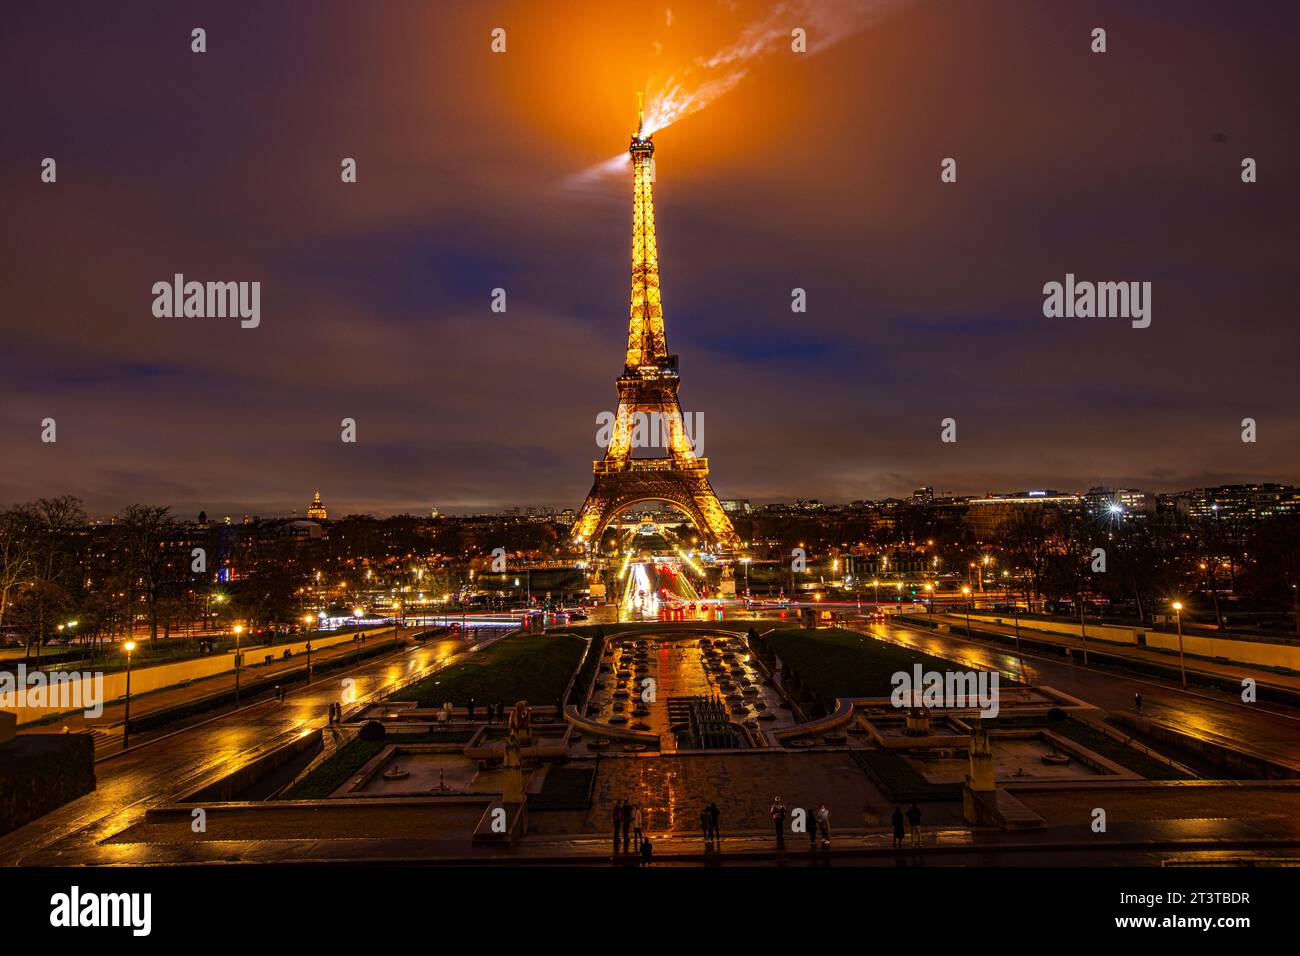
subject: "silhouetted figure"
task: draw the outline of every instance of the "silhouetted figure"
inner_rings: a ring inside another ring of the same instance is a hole
[[[715,802],[710,801],[707,809],[710,819],[711,829],[714,839],[720,846],[720,811]]]
[[[1143,704],[1141,692],[1137,692],[1134,696],[1135,704],[1135,708],[1138,716],[1142,715]]]
[[[893,827],[893,845],[895,849],[902,848],[904,837],[904,817],[900,806],[896,805],[892,815],[891,820]]]
[[[475,713],[475,698],[470,697],[467,704],[467,718],[471,723],[474,719]]]
[[[641,842],[640,846],[641,862],[643,866],[651,866],[653,849],[650,839],[646,837]]]
[[[701,810],[699,819],[705,843],[707,848],[712,838],[712,824],[710,815],[707,806]]]
[[[911,845],[918,848],[923,845],[922,836],[921,825],[922,814],[917,804],[913,802],[907,812],[907,818],[910,825],[911,833]]]
[[[817,815],[817,828],[822,838],[823,845],[829,849],[830,843],[830,816],[828,808],[825,803],[821,803]]]
[[[633,807],[630,801],[624,801],[622,809],[623,841],[623,852],[629,852],[629,847],[633,818]]]
[[[778,848],[784,850],[784,826],[786,815],[786,809],[779,795],[774,798],[770,812]]]

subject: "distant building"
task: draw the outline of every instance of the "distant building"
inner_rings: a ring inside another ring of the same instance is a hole
[[[1082,496],[1082,506],[1085,514],[1096,520],[1118,522],[1140,519],[1155,513],[1158,499],[1155,494],[1133,489],[1114,489],[1098,486],[1092,488]]]
[[[1053,510],[1072,510],[1080,507],[1081,499],[1078,495],[1046,490],[1036,490],[1002,495],[989,495],[983,498],[968,498],[965,520],[969,528],[978,538],[985,539],[992,537],[1017,513],[1027,509],[1037,508]]]
[[[323,528],[313,520],[295,520],[287,522],[280,526],[281,533],[297,541],[304,541],[317,540],[323,538]]]
[[[306,510],[306,519],[313,521],[322,521],[328,519],[328,512],[322,501],[319,490],[316,489],[313,500]]]
[[[1272,483],[1226,485],[1194,489],[1176,495],[1176,509],[1195,519],[1229,519],[1251,522],[1298,513],[1300,509],[1300,490],[1292,486]]]
[[[748,514],[752,511],[749,499],[721,499],[720,503],[724,511],[728,513],[739,514]]]

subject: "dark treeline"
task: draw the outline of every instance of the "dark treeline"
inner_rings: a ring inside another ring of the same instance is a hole
[[[197,633],[237,621],[269,638],[302,626],[305,607],[319,607],[323,593],[331,610],[346,615],[359,594],[390,582],[414,583],[431,593],[444,593],[461,588],[468,562],[503,547],[514,557],[559,555],[562,530],[550,523],[515,519],[484,521],[353,515],[322,524],[282,519],[244,523],[181,520],[166,506],[131,504],[109,522],[90,524],[79,499],[67,495],[15,505],[0,512],[0,640],[22,643],[32,654],[51,644],[101,642],[132,634],[154,640]]]

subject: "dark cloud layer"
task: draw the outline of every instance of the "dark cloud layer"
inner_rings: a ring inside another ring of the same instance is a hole
[[[0,501],[75,492],[98,514],[141,499],[218,513],[301,511],[315,486],[337,510],[378,512],[532,504],[577,506],[589,485],[597,413],[611,407],[626,326],[631,183],[574,176],[625,147],[636,91],[733,42],[745,24],[773,15],[763,3],[11,4],[5,15],[0,181],[5,212],[0,424]],[[845,499],[903,493],[922,482],[955,492],[1116,482],[1163,488],[1240,479],[1300,480],[1296,324],[1300,161],[1293,3],[928,3],[917,0],[813,56],[767,55],[725,96],[657,134],[659,240],[669,344],[682,358],[684,408],[703,413],[717,490],[724,496]],[[1153,324],[1043,318],[1041,287],[1069,271],[1084,279],[1152,281]],[[152,316],[150,287],[179,271],[192,278],[262,281],[262,324]],[[358,158],[359,183],[339,183],[341,157]],[[939,160],[958,158],[958,184],[939,183]],[[38,182],[42,157],[58,159],[58,185]],[[209,53],[189,53],[191,27],[208,29]],[[958,444],[939,443],[940,418],[958,419]],[[1239,182],[1242,156],[1259,160],[1260,182]],[[1088,52],[1092,27],[1108,29],[1109,53]],[[342,417],[358,420],[358,445],[337,440]],[[489,30],[507,28],[508,53],[489,53]],[[790,314],[791,288],[807,289],[809,313]],[[1239,421],[1258,419],[1259,443],[1241,443]],[[39,422],[57,419],[58,444],[39,442]],[[508,290],[507,314],[488,310],[495,287]]]

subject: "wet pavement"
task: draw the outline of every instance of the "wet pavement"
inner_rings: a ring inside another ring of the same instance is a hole
[[[471,631],[460,637],[440,638],[353,668],[342,667],[328,677],[292,691],[284,702],[262,701],[96,763],[98,789],[0,838],[0,865],[52,865],[81,862],[84,852],[142,819],[148,806],[170,802],[235,769],[263,751],[325,724],[328,705],[350,695],[359,703],[400,682],[418,679],[455,661],[471,649],[502,637],[504,630]]]
[[[1101,670],[1027,652],[1023,656],[1023,678],[1034,685],[1048,685],[1111,712],[1135,714],[1134,694],[1143,694],[1143,715],[1194,734],[1199,732],[1238,741],[1264,755],[1300,771],[1300,710],[1266,700],[1250,705],[1231,695],[1201,688],[1189,690],[1148,677],[1127,676],[1112,669]],[[1022,676],[1020,661],[1013,649],[948,634],[887,623],[881,624],[854,624],[854,628],[875,637],[978,668],[996,669],[1005,676],[1019,680]]]
[[[934,813],[923,852],[893,851],[888,833],[862,814],[880,800],[847,751],[776,754],[762,752],[601,758],[592,809],[584,814],[583,833],[567,836],[530,835],[511,847],[483,847],[413,828],[397,813],[361,838],[341,832],[305,840],[290,815],[279,832],[257,831],[243,839],[188,841],[183,831],[152,842],[142,822],[147,807],[172,801],[248,762],[253,756],[325,723],[325,707],[347,693],[359,704],[454,661],[471,647],[502,635],[490,632],[441,640],[344,670],[291,693],[286,703],[261,702],[98,763],[99,789],[0,839],[0,863],[12,865],[247,861],[541,863],[609,865],[611,858],[605,815],[612,799],[627,795],[646,806],[658,864],[847,865],[1106,865],[1300,858],[1300,788],[1285,783],[1145,785],[1092,793],[1015,789],[1017,797],[1047,819],[1049,827],[1031,832],[970,829]],[[1114,711],[1131,710],[1133,692],[1142,691],[1148,715],[1175,725],[1242,739],[1280,760],[1300,756],[1300,713],[1275,705],[1244,705],[1225,695],[1195,691],[1026,654],[1024,676]],[[991,667],[1018,678],[1021,666],[1014,652],[977,641],[889,624],[863,625],[873,636],[977,667]],[[832,806],[832,848],[809,852],[805,835],[789,835],[780,854],[766,825],[766,809],[777,792],[789,808],[824,799]],[[723,808],[723,848],[706,849],[697,833],[698,804],[715,798]],[[1091,810],[1105,808],[1110,822],[1105,833],[1093,833]]]

